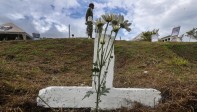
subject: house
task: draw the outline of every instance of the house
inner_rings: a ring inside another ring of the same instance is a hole
[[[172,30],[172,31],[171,35],[164,37],[160,39],[162,42],[181,42],[181,37],[178,37],[180,30],[181,27],[179,25],[178,27],[174,27]]]
[[[7,24],[0,25],[0,41],[5,40],[31,40],[32,38],[32,36],[31,36],[22,29],[15,25],[16,24],[10,23],[5,23]]]
[[[160,39],[162,42],[181,42],[181,38],[176,35],[177,36],[173,36],[169,35],[169,36],[164,37]]]

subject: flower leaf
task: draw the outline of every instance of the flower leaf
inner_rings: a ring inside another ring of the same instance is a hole
[[[86,94],[82,100],[86,98],[86,97],[90,97],[90,95],[91,95],[95,92],[91,91],[87,91]]]

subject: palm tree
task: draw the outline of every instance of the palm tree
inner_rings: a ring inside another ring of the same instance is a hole
[[[181,41],[182,43],[183,41],[184,34],[183,34],[179,37]]]
[[[197,38],[197,28],[194,28],[194,34],[193,36],[196,40]]]
[[[188,34],[186,36],[190,37],[189,41],[190,43],[191,37],[192,37],[196,39],[197,39],[197,28],[193,28],[193,29],[185,33]]]

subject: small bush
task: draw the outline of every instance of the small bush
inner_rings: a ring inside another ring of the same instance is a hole
[[[171,59],[168,64],[172,65],[181,66],[186,66],[189,62],[186,60],[182,58],[178,57],[174,57],[173,59],[172,57],[172,61]]]

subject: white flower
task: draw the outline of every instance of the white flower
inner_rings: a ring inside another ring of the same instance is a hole
[[[118,15],[118,21],[120,24],[124,22],[124,16],[122,15]]]
[[[96,30],[101,33],[103,29],[104,24],[106,23],[103,19],[99,18],[98,18],[94,24],[96,25]]]
[[[105,40],[104,37],[101,37],[100,41],[101,42],[99,43],[104,45],[105,44]]]
[[[129,21],[127,20],[126,20],[122,23],[120,23],[120,27],[126,29],[129,33],[131,30],[132,29],[128,27],[132,24],[127,22]]]
[[[127,22],[129,21],[127,20],[124,21],[124,16],[123,15],[119,15],[118,17],[118,21],[120,25],[120,27],[126,29],[129,33],[131,30],[132,29],[128,27],[132,24]]]
[[[113,20],[114,16],[113,14],[104,14],[106,15],[102,15],[102,18],[107,22],[111,22]]]
[[[114,32],[118,32],[120,28],[120,26],[118,25],[112,25],[113,29]]]
[[[114,15],[112,22],[111,20],[112,26],[120,24],[119,23],[119,16],[118,15]]]
[[[101,27],[106,23],[103,19],[99,18],[97,19],[96,20],[95,24],[97,27]]]

